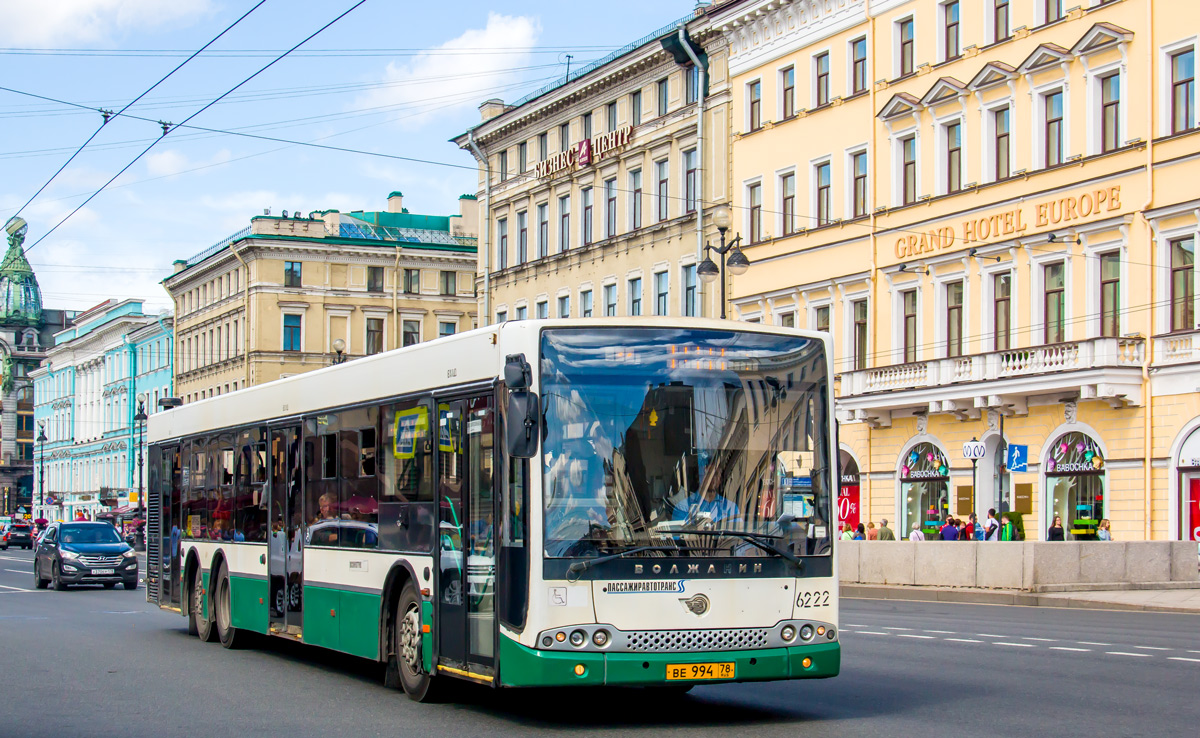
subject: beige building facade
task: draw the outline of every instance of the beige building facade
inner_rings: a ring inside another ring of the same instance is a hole
[[[493,99],[480,106],[484,121],[453,141],[476,156],[480,171],[480,195],[486,220],[476,279],[487,323],[521,318],[647,315],[711,315],[719,311],[695,274],[706,241],[719,242],[712,220],[713,207],[728,202],[729,91],[724,40],[712,30],[704,11],[692,15],[651,34],[555,84],[511,105]]]
[[[1107,518],[1117,540],[1200,539],[1200,359],[1194,253],[1200,218],[1195,182],[1200,173],[1194,67],[1200,6],[1189,2],[978,0],[839,0],[820,2],[741,2],[714,12],[711,21],[728,40],[733,116],[733,204],[752,267],[733,283],[734,317],[821,329],[833,336],[843,466],[842,515],[855,522],[887,518],[897,530],[935,532],[934,521],[995,508],[1021,511],[1027,539],[1046,539],[1054,516],[1063,519],[1066,539],[1092,539]],[[974,474],[963,445],[974,438],[985,444]]]
[[[187,403],[351,359],[474,328],[478,324],[474,283],[478,216],[474,195],[460,197],[460,212],[452,216],[411,215],[403,206],[402,193],[391,193],[386,211],[321,211],[252,217],[250,226],[188,260],[175,262],[176,272],[162,283],[175,304],[176,328],[175,393]]]

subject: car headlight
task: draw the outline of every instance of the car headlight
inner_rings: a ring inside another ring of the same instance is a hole
[[[132,549],[122,552],[122,556],[128,558],[136,558],[136,552]]]
[[[60,553],[63,559],[77,559],[78,555],[76,552],[64,549],[60,549]]]

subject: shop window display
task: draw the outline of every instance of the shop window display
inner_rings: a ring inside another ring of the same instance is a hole
[[[1061,436],[1050,445],[1045,465],[1050,506],[1049,521],[1056,515],[1062,516],[1067,540],[1096,540],[1097,527],[1104,514],[1105,477],[1103,455],[1096,441],[1082,432],[1070,432]]]
[[[919,521],[926,536],[931,538],[936,536],[941,522],[949,512],[949,467],[944,453],[932,443],[924,442],[914,446],[903,460],[900,471],[904,516],[902,529],[906,535],[912,528],[912,523]]]

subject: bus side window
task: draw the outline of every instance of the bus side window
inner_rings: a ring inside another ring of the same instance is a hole
[[[526,459],[511,458],[503,451],[508,447],[502,438],[500,443],[503,480],[501,505],[502,521],[498,592],[499,596],[499,616],[502,623],[521,631],[525,625],[528,600],[529,572],[529,549],[527,545],[530,461]],[[502,391],[499,406],[502,414],[506,406],[506,394]],[[498,422],[500,434],[506,426],[505,422]]]
[[[362,475],[375,474],[378,484],[378,547],[386,550],[428,552],[432,550],[435,529],[436,507],[434,503],[434,468],[432,464],[432,445],[433,421],[432,402],[427,398],[415,398],[381,406],[379,412],[379,437],[373,445],[364,431],[360,459]],[[372,458],[367,451],[372,444],[377,452]]]

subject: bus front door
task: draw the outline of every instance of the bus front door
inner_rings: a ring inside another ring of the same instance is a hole
[[[439,531],[437,599],[438,669],[488,682],[492,679],[494,663],[495,603],[495,558],[492,485],[494,420],[495,412],[491,395],[480,395],[465,399],[438,402]]]
[[[268,570],[270,603],[269,608],[269,624],[272,633],[299,636],[302,627],[303,525],[299,428],[291,426],[270,429],[271,467],[269,557]]]

